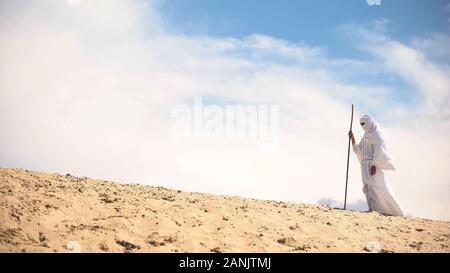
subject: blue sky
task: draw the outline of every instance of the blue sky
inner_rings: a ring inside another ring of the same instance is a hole
[[[389,34],[398,41],[407,42],[417,37],[426,37],[436,33],[450,33],[450,23],[446,20],[449,16],[445,9],[450,2],[446,0],[382,0],[382,6],[369,6],[365,0],[345,0],[341,1],[319,0],[312,1],[290,0],[275,1],[271,0],[234,0],[224,1],[202,0],[173,0],[159,2],[158,8],[165,19],[179,31],[189,35],[209,35],[221,37],[241,37],[256,33],[270,36],[294,42],[303,42],[311,46],[326,47],[331,57],[363,57],[364,55],[354,49],[350,41],[341,35],[338,30],[339,26],[351,23],[366,24],[375,20],[384,19],[389,20]]]
[[[350,25],[374,30],[376,22],[384,22],[381,30],[382,34],[391,39],[406,44],[410,44],[417,39],[432,39],[436,34],[450,34],[450,12],[447,8],[450,4],[449,0],[434,0],[430,1],[416,0],[382,0],[380,6],[370,6],[366,0],[350,0],[340,1],[318,0],[313,1],[305,0],[288,0],[276,1],[268,0],[222,1],[200,0],[174,0],[170,1],[157,1],[157,8],[160,15],[174,33],[190,36],[205,36],[222,38],[229,37],[241,38],[254,34],[262,34],[278,39],[286,40],[291,43],[314,48],[321,48],[324,55],[331,59],[346,59],[366,61],[373,61],[375,57],[359,47],[360,40],[352,30],[346,32],[344,28]],[[416,105],[420,102],[421,97],[417,89],[404,79],[386,71],[380,71],[376,75],[364,74],[347,75],[347,82],[391,86],[393,91],[390,99],[408,107]],[[378,108],[373,110],[373,114],[383,119],[382,113],[385,109]],[[276,61],[289,64],[289,59],[280,58]],[[436,61],[448,64],[448,59],[441,60],[439,55]],[[431,50],[427,53],[432,54]]]

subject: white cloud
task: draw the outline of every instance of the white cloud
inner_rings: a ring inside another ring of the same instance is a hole
[[[0,137],[0,165],[29,168],[143,183],[196,191],[313,203],[324,197],[339,200],[343,199],[350,101],[357,104],[357,117],[366,112],[374,112],[385,122],[392,151],[398,166],[397,173],[389,173],[394,187],[407,210],[417,216],[449,219],[449,184],[450,172],[447,168],[450,156],[448,113],[448,66],[432,62],[419,49],[391,39],[376,30],[353,29],[352,34],[362,37],[362,47],[374,60],[331,59],[326,56],[326,49],[309,47],[262,35],[237,38],[190,37],[168,31],[163,20],[148,6],[143,10],[140,1],[82,1],[79,6],[59,5],[54,2],[32,2],[38,7],[18,6],[15,13],[3,12],[0,27],[0,123],[2,130]],[[280,105],[280,145],[278,151],[262,151],[256,143],[173,142],[170,135],[172,123],[170,111],[178,103],[192,100],[195,95],[209,95],[239,103]],[[353,79],[369,77],[372,73],[391,74],[408,82],[424,99],[418,106],[405,105],[392,100],[394,86],[367,83]],[[356,202],[363,198],[358,164],[353,156],[351,163],[349,202]],[[357,135],[361,136],[361,129],[355,128]],[[57,14],[50,18],[41,14]]]
[[[450,35],[440,33],[438,34],[434,34],[429,38],[425,39],[419,38],[414,39],[412,45],[415,49],[427,54],[427,58],[431,58],[433,61],[443,63],[450,63]]]
[[[395,73],[420,91],[423,99],[420,110],[424,111],[419,114],[436,119],[444,119],[448,121],[450,117],[450,79],[446,76],[450,74],[450,69],[445,65],[442,66],[429,62],[422,53],[399,42],[394,41],[390,41],[383,44],[374,45],[370,50],[380,58],[381,58],[386,68],[393,73]]]

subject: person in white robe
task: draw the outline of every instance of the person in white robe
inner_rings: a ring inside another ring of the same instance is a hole
[[[360,120],[360,124],[365,132],[359,144],[357,145],[352,131],[348,131],[353,145],[353,150],[357,156],[361,164],[361,169],[363,185],[363,191],[366,196],[369,210],[376,211],[386,215],[399,216],[405,216],[405,213],[401,205],[395,196],[391,185],[383,170],[395,170],[391,157],[386,145],[383,131],[377,122],[369,116],[365,115]]]

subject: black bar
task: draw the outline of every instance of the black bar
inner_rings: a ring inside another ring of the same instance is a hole
[[[246,253],[163,253],[139,254],[134,253],[124,254],[66,254],[62,253],[36,254],[25,253],[27,254],[0,254],[0,260],[5,268],[13,268],[17,272],[24,267],[28,267],[34,270],[46,272],[53,270],[60,272],[107,272],[104,268],[111,268],[115,271],[131,272],[139,270],[139,272],[306,272],[328,270],[337,270],[348,264],[354,264],[356,268],[362,269],[357,264],[369,266],[371,270],[385,270],[387,264],[398,263],[402,268],[403,273],[407,267],[413,268],[428,263],[437,268],[439,264],[446,265],[448,260],[448,255],[436,254],[394,254],[390,253],[372,254],[309,254],[287,253],[258,253],[254,254]],[[213,261],[209,267],[205,261]],[[187,267],[185,261],[192,261]],[[431,259],[432,263],[426,260]]]

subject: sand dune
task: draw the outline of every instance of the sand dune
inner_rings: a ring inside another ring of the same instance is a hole
[[[133,184],[124,184],[67,175],[33,172],[21,169],[0,168],[0,252],[7,252],[364,252],[369,251],[392,252],[450,252],[450,222],[384,216],[377,213],[345,211],[324,206],[249,199],[227,196],[187,192]]]

